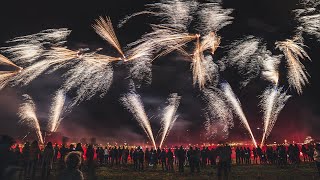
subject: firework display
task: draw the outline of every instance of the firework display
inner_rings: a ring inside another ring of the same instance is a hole
[[[262,139],[261,146],[263,146],[266,138],[268,137],[271,132],[273,127],[277,121],[277,117],[278,115],[285,105],[286,101],[291,97],[285,93],[287,92],[282,93],[282,88],[272,87],[274,88],[267,88],[261,97],[261,101],[260,106],[261,106],[264,113],[263,119],[264,123],[263,130],[263,135]]]
[[[44,142],[43,137],[42,135],[40,126],[39,121],[36,114],[36,107],[32,99],[29,95],[23,95],[24,99],[25,102],[20,106],[18,114],[21,119],[20,123],[25,124],[31,128],[34,129],[37,135],[39,141],[42,145]]]
[[[163,147],[162,146],[166,138],[169,134],[174,124],[178,117],[177,115],[176,117],[176,112],[178,108],[180,101],[181,97],[176,94],[171,94],[168,100],[168,105],[164,110],[163,112],[163,116],[161,121],[162,129],[161,128],[162,132],[161,141],[159,147]]]
[[[235,70],[240,80],[238,84],[241,88],[245,88],[259,78],[263,79],[269,83],[261,97],[260,106],[263,112],[263,132],[261,145],[263,145],[270,134],[277,120],[279,114],[292,93],[302,94],[304,87],[308,85],[310,76],[304,63],[304,59],[312,60],[305,50],[304,35],[320,40],[320,21],[319,2],[310,0],[302,1],[299,8],[293,9],[294,19],[297,25],[292,39],[278,40],[272,43],[274,49],[270,49],[265,39],[257,36],[247,35],[233,41],[224,47],[219,48],[223,41],[221,34],[225,27],[231,24],[236,17],[232,17],[233,9],[223,8],[223,1],[211,1],[199,2],[195,0],[159,0],[158,2],[146,5],[146,9],[126,17],[118,23],[118,27],[122,27],[130,20],[137,16],[146,16],[155,22],[150,23],[151,31],[144,34],[138,39],[122,47],[113,25],[110,17],[101,16],[91,25],[94,31],[115,50],[117,55],[106,55],[99,52],[102,48],[94,50],[88,49],[74,49],[66,45],[67,39],[72,31],[66,28],[44,30],[38,33],[14,38],[6,42],[8,46],[0,48],[1,52],[6,56],[0,55],[0,66],[6,66],[5,70],[0,70],[0,89],[10,86],[26,86],[41,75],[55,72],[60,73],[63,81],[53,100],[48,121],[48,131],[56,132],[62,119],[62,114],[67,111],[71,111],[73,107],[98,95],[104,97],[112,85],[114,76],[114,62],[121,61],[128,70],[130,79],[136,82],[137,86],[143,83],[150,85],[152,81],[152,63],[159,58],[170,54],[180,56],[190,63],[194,88],[201,94],[206,105],[204,110],[206,135],[209,138],[215,138],[217,134],[223,134],[224,139],[228,137],[230,128],[234,127],[234,115],[236,115],[249,134],[254,146],[258,146],[240,102],[229,84],[225,82],[224,72],[230,69]],[[156,144],[150,122],[141,99],[136,91],[131,91],[120,98],[122,103],[133,115],[155,148]],[[174,93],[168,98],[168,104],[162,115],[160,148],[171,131],[176,120],[181,97]],[[18,113],[22,123],[35,130],[40,142],[44,141],[41,132],[39,121],[36,115],[36,108],[31,96],[23,95],[25,102],[21,106]],[[70,103],[66,103],[66,97],[73,92]],[[219,51],[223,51],[221,59],[216,58]],[[281,77],[287,77],[285,82],[281,81]],[[287,71],[280,71],[281,67]]]
[[[121,99],[121,101],[126,108],[131,111],[137,121],[149,138],[155,148],[157,147],[155,141],[150,123],[150,122],[144,109],[144,108],[143,104],[139,95],[133,92],[123,96]]]

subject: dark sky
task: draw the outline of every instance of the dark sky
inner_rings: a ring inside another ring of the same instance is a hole
[[[89,1],[85,3],[64,3],[60,2],[52,3],[21,2],[15,1],[1,5],[0,18],[1,26],[0,45],[5,47],[5,41],[18,36],[36,33],[42,30],[50,28],[70,28],[72,32],[68,40],[68,44],[73,47],[102,47],[108,50],[109,46],[97,36],[90,26],[98,16],[110,16],[115,24],[126,15],[143,10],[145,3],[153,1],[143,0],[118,0],[114,1],[106,0],[102,2]],[[203,129],[203,111],[204,105],[197,89],[192,87],[192,78],[189,63],[178,58],[170,56],[156,61],[153,66],[153,83],[149,86],[144,86],[137,90],[142,97],[147,112],[151,120],[155,135],[159,129],[159,114],[163,108],[170,93],[179,93],[182,97],[182,101],[178,110],[179,118],[168,140],[172,142],[182,141],[197,142]],[[145,139],[143,132],[132,117],[130,113],[125,110],[119,102],[121,94],[128,92],[127,72],[122,64],[114,64],[115,74],[114,82],[107,95],[103,98],[96,97],[89,101],[82,103],[66,116],[59,130],[69,136],[80,137],[96,136],[100,139],[108,138],[108,142],[114,139],[137,141]],[[263,38],[272,52],[277,53],[274,49],[273,45],[276,40],[284,40],[292,35],[295,24],[292,18],[291,10],[297,7],[298,0],[244,0],[240,1],[232,0],[225,0],[224,6],[236,9],[232,15],[236,18],[233,24],[226,27],[218,33],[223,37],[221,46],[227,45],[231,42],[246,35],[253,35]],[[306,35],[306,49],[313,61],[305,64],[311,76],[311,84],[306,87],[303,95],[299,96],[295,93],[281,113],[270,137],[270,141],[287,139],[298,140],[308,135],[319,138],[320,134],[319,85],[319,47],[320,43]],[[43,75],[26,87],[6,88],[0,92],[0,118],[1,122],[0,133],[7,133],[19,138],[28,131],[23,127],[17,124],[18,120],[16,113],[22,98],[21,94],[28,93],[33,97],[37,105],[39,119],[45,123],[51,102],[52,94],[61,86],[61,72],[50,75]],[[224,74],[224,78],[229,81],[242,103],[244,111],[247,116],[256,136],[260,139],[262,132],[255,129],[262,126],[262,114],[257,105],[260,100],[256,97],[261,94],[266,85],[261,79],[256,79],[243,89],[239,89],[237,74]],[[122,46],[137,39],[146,32],[150,31],[148,24],[148,18],[139,17],[132,20],[121,29],[116,30]],[[238,119],[234,119],[235,127],[230,130],[230,140],[242,139],[249,140],[249,135],[243,135],[247,132],[241,127]],[[217,59],[221,58],[224,54],[224,50],[218,50]],[[72,99],[72,93],[67,95]]]

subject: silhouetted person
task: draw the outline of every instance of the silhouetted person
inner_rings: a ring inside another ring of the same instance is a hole
[[[314,153],[314,157],[313,158],[316,164],[316,166],[318,170],[319,175],[320,177],[320,144],[319,143],[317,144],[316,145]]]
[[[107,164],[108,164],[109,160],[109,151],[107,145],[104,150],[104,163]]]
[[[58,144],[55,144],[54,151],[55,155],[54,153],[54,162],[56,162],[58,158],[58,154],[60,150]]]
[[[99,147],[97,150],[97,158],[98,156],[100,166],[102,166],[104,161],[104,151],[102,147]]]
[[[178,159],[179,163],[178,161],[179,171],[180,173],[184,172],[184,166],[186,155],[185,151],[182,146],[181,146],[179,150],[177,152]]]
[[[217,155],[219,159],[218,163],[217,174],[219,180],[222,178],[222,173],[224,178],[226,180],[228,179],[228,173],[229,175],[228,169],[229,169],[228,165],[229,161],[229,150],[227,146],[219,146],[217,149]]]
[[[163,171],[167,171],[168,169],[167,170],[166,157],[166,153],[164,149],[163,148],[159,156],[161,163],[162,169]]]
[[[49,176],[51,171],[53,162],[54,154],[55,154],[53,146],[51,142],[48,142],[46,147],[45,148],[43,153],[41,166],[42,172],[42,179],[48,179]]]
[[[199,174],[200,171],[200,164],[201,152],[199,148],[196,148],[194,152],[194,164],[195,168]]]
[[[83,174],[82,173],[79,169],[79,167],[81,163],[81,156],[79,152],[75,151],[68,154],[65,159],[66,169],[63,170],[58,177],[58,180],[84,180]]]
[[[256,148],[252,148],[254,149],[252,150],[254,158],[253,163],[257,164],[258,162],[257,161],[258,157],[257,150]]]
[[[64,162],[65,158],[68,153],[68,149],[64,143],[60,149],[60,162],[61,168],[64,168],[65,163]]]
[[[95,176],[95,172],[94,157],[94,149],[92,145],[89,145],[87,149],[86,154],[88,169],[88,175],[90,179],[93,179]]]
[[[167,165],[167,169],[170,171],[174,171],[174,166],[173,168],[174,161],[174,157],[173,153],[169,147],[169,149],[167,155],[167,162],[168,160]]]
[[[157,159],[158,159],[156,150],[152,150],[151,148],[151,152],[150,163],[153,167],[155,170],[157,166]]]
[[[40,153],[40,149],[39,148],[38,143],[37,141],[33,141],[30,147],[29,161],[28,164],[27,177],[32,178],[30,179],[35,179],[36,168],[38,163]]]
[[[30,143],[28,142],[26,142],[22,150],[22,157],[24,172],[24,178],[26,178],[28,165],[30,153]]]
[[[160,155],[161,151],[160,147],[158,147],[157,152],[157,163],[161,164],[159,163],[161,163],[160,159]]]
[[[203,149],[201,151],[201,166],[204,168],[205,167],[207,163],[208,153],[206,148],[204,146]]]
[[[144,167],[144,153],[141,147],[138,153],[138,169],[141,171],[143,171]]]
[[[304,161],[305,163],[308,158],[307,153],[307,149],[305,145],[302,145],[301,151],[303,155],[303,156]]]
[[[175,156],[174,161],[175,165],[178,165],[179,160],[178,159],[178,148],[179,147],[175,146],[174,151],[174,158]]]
[[[11,137],[5,135],[1,135],[0,138],[0,179],[3,180],[8,180],[12,179],[17,176],[16,175],[18,168],[17,164],[18,166],[17,158],[15,152],[11,151],[10,148],[15,142]]]
[[[189,161],[190,171],[192,173],[194,173],[194,167],[195,169],[194,160],[194,152],[192,147],[190,145],[190,147],[187,153],[188,161]]]
[[[139,166],[138,168],[138,157],[139,159],[138,155],[138,151],[136,148],[132,154],[132,157],[134,165],[134,170],[138,170]]]
[[[127,165],[129,153],[128,147],[124,148],[123,147],[122,156],[122,163],[123,165]]]
[[[145,153],[145,160],[147,165],[151,164],[150,163],[151,153],[152,152],[148,150],[150,149],[146,148]]]

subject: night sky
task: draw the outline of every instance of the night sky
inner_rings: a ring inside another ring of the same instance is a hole
[[[94,31],[90,26],[98,16],[110,16],[114,24],[127,15],[143,10],[148,0],[106,0],[102,3],[91,1],[84,3],[67,4],[60,2],[55,3],[17,2],[1,3],[0,20],[1,24],[0,45],[5,46],[5,42],[13,37],[36,33],[47,28],[68,28],[73,31],[68,39],[68,46],[73,48],[88,47],[92,49],[102,47],[111,53],[115,53]],[[159,129],[161,113],[166,104],[167,97],[172,93],[177,93],[183,97],[178,111],[179,117],[168,139],[169,142],[203,142],[203,123],[205,119],[203,114],[205,106],[197,89],[192,86],[192,76],[189,62],[173,54],[155,61],[152,68],[153,78],[152,84],[143,86],[136,91],[141,95],[147,113],[151,120],[153,130],[155,135]],[[127,69],[122,63],[114,63],[115,74],[112,86],[106,96],[102,98],[98,96],[75,107],[71,113],[66,114],[59,130],[67,136],[80,138],[94,136],[103,141],[128,141],[141,142],[147,138],[132,116],[119,102],[121,95],[128,92],[129,82]],[[221,59],[225,54],[224,47],[233,41],[248,35],[252,35],[263,38],[269,49],[276,54],[281,53],[274,49],[274,42],[292,37],[295,24],[291,10],[297,7],[298,0],[224,0],[224,7],[236,9],[233,14],[234,23],[217,32],[222,38],[221,48],[217,52],[215,60]],[[316,138],[320,138],[320,97],[319,72],[320,42],[313,37],[305,35],[306,50],[313,61],[304,63],[311,77],[310,84],[305,87],[303,94],[299,96],[291,90],[287,91],[293,96],[280,114],[274,129],[269,138],[268,142],[288,140],[302,141],[308,135]],[[48,75],[42,75],[26,87],[8,87],[0,91],[0,134],[9,134],[15,137],[23,137],[28,130],[17,123],[19,119],[16,115],[19,105],[22,101],[22,95],[26,93],[32,96],[37,106],[38,118],[45,124],[54,92],[59,88],[62,83],[61,71]],[[260,95],[268,84],[258,77],[249,83],[247,87],[240,89],[239,82],[242,78],[237,74],[227,70],[222,75],[231,85],[242,103],[244,111],[259,142],[263,131],[256,129],[262,126],[262,114],[258,106]],[[133,19],[121,29],[116,29],[119,40],[123,46],[138,39],[145,33],[151,31],[148,24],[152,21],[144,15]],[[229,140],[249,140],[249,136],[244,128],[239,124],[239,120],[235,118],[235,127],[230,130]],[[285,82],[285,78],[282,72],[281,82]],[[73,97],[72,92],[68,94],[68,100]]]

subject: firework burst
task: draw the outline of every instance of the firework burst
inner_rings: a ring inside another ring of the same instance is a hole
[[[36,113],[36,107],[32,99],[29,95],[23,95],[24,99],[25,102],[22,104],[21,105],[18,112],[19,117],[21,118],[20,123],[25,124],[29,127],[35,130],[38,137],[40,143],[42,144],[44,143],[43,138],[41,132],[39,121],[37,118]]]
[[[282,88],[273,87],[271,88],[267,88],[264,92],[261,97],[260,107],[261,107],[264,113],[263,120],[264,124],[262,142],[261,141],[261,146],[263,146],[266,139],[270,134],[277,120],[277,118],[279,114],[284,107],[287,101],[291,96],[287,95],[286,92],[282,93]]]

